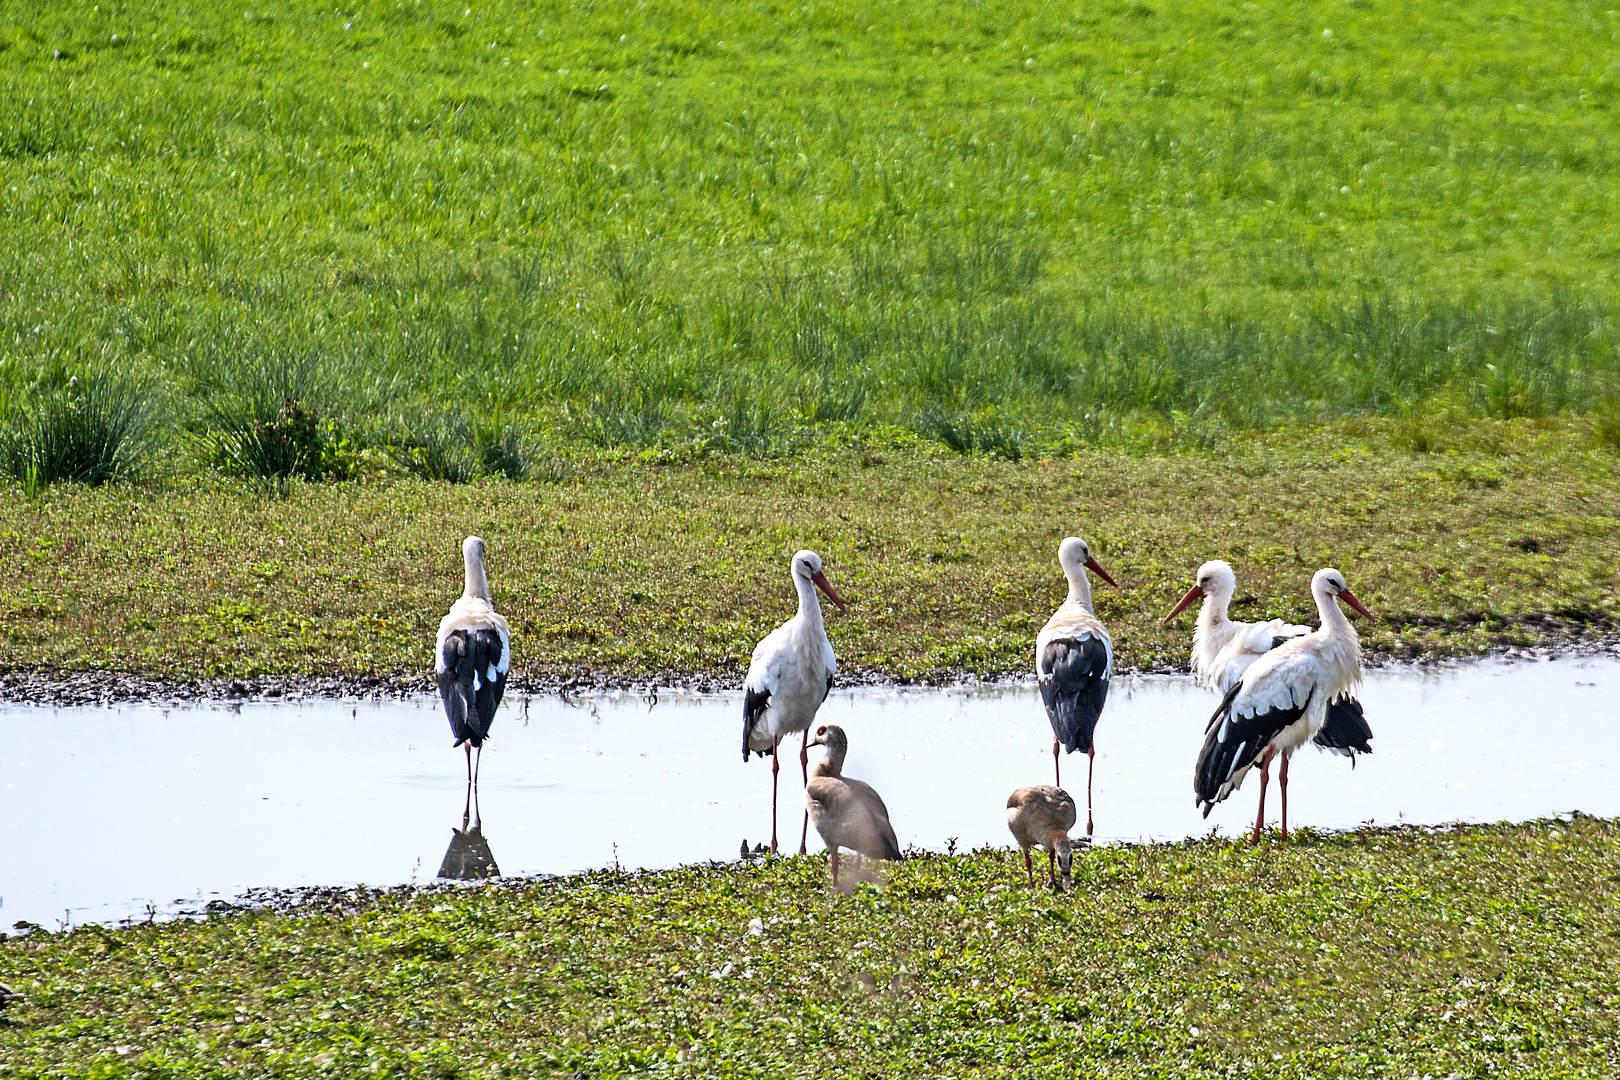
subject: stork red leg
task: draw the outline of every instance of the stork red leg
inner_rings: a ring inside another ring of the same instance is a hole
[[[1092,779],[1094,770],[1095,746],[1088,753],[1088,769],[1087,806],[1088,810],[1087,823],[1087,836],[1093,835],[1094,829],[1092,811]]]
[[[808,750],[809,728],[805,729],[801,748],[800,757],[803,782],[806,787],[808,783]],[[799,852],[800,856],[807,854],[808,807],[804,812],[801,830],[801,842]]]
[[[772,827],[770,849],[770,853],[775,854],[778,848],[777,829],[777,780],[779,771],[778,738],[773,736],[772,759]]]
[[[1055,786],[1061,787],[1060,764],[1059,755],[1060,745],[1058,738],[1054,736],[1052,753],[1054,758]]]
[[[1267,788],[1269,780],[1269,768],[1275,748],[1269,746],[1261,763],[1261,779],[1259,803],[1255,828],[1251,838],[1251,844],[1258,844],[1263,830],[1265,801]]]
[[[1285,753],[1282,758],[1279,770],[1279,777],[1281,804],[1281,840],[1286,841],[1288,837],[1288,774],[1290,755]]]

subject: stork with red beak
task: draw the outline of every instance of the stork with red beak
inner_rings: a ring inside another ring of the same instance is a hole
[[[1101,622],[1095,616],[1087,572],[1088,568],[1113,587],[1120,588],[1094,558],[1084,540],[1068,536],[1059,546],[1058,557],[1068,582],[1068,596],[1036,637],[1036,668],[1041,694],[1054,735],[1053,751],[1056,786],[1061,786],[1059,748],[1088,753],[1088,836],[1093,831],[1091,785],[1095,754],[1093,733],[1107,696],[1112,660],[1111,638]]]
[[[1203,599],[1194,632],[1190,664],[1200,684],[1224,694],[1241,679],[1248,667],[1262,655],[1289,640],[1309,634],[1311,627],[1288,624],[1279,618],[1257,623],[1236,622],[1228,617],[1228,608],[1236,589],[1236,579],[1232,567],[1224,560],[1214,560],[1199,566],[1196,582],[1162,621],[1161,625],[1167,625],[1196,600]]]
[[[779,769],[778,743],[793,732],[805,734],[800,756],[802,774],[808,783],[808,734],[819,708],[831,690],[837,666],[815,590],[818,586],[843,612],[848,608],[825,575],[821,558],[814,551],[800,550],[791,559],[790,573],[798,595],[798,613],[761,640],[754,650],[744,686],[743,761],[748,761],[750,753],[772,756],[772,820],[770,852],[777,852],[777,785]],[[800,854],[804,854],[809,818],[807,812],[801,835]]]
[[[1362,679],[1357,633],[1336,604],[1340,599],[1367,619],[1373,616],[1348,589],[1342,573],[1326,567],[1314,575],[1311,589],[1321,617],[1321,628],[1271,649],[1253,662],[1226,695],[1210,720],[1195,772],[1195,795],[1205,815],[1240,786],[1248,771],[1257,764],[1261,769],[1260,805],[1251,842],[1258,843],[1263,828],[1266,790],[1272,757],[1281,754],[1282,839],[1287,840],[1287,764],[1294,751],[1311,740],[1325,750],[1353,757],[1358,752],[1369,753],[1371,733],[1355,695]]]

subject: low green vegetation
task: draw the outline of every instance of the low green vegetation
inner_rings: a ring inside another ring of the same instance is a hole
[[[1598,3],[1485,4],[1103,2],[1062,9],[998,0],[963,7],[908,1],[870,7],[770,2],[450,4],[413,1],[354,7],[12,3],[0,22],[0,418],[23,443],[62,410],[69,380],[129,379],[158,410],[137,409],[130,435],[164,445],[155,472],[222,468],[281,488],[296,477],[343,477],[366,450],[434,480],[520,474],[541,445],[691,447],[756,456],[790,451],[834,426],[896,426],[957,449],[1015,458],[1093,447],[1211,446],[1237,432],[1347,417],[1598,415],[1613,441],[1620,375],[1615,329],[1620,15]],[[0,463],[20,482],[49,482],[54,467],[11,448]],[[315,420],[296,447],[280,426],[284,406]]]
[[[0,630],[9,666],[122,671],[176,676],[329,673],[418,676],[426,670],[436,621],[461,590],[460,538],[474,532],[487,539],[494,601],[511,619],[518,676],[740,674],[756,641],[794,609],[785,563],[797,547],[818,549],[852,610],[829,615],[829,632],[845,670],[868,668],[890,677],[1028,672],[1035,633],[1065,592],[1054,550],[1064,534],[1081,534],[1126,591],[1095,593],[1122,667],[1165,668],[1185,665],[1192,616],[1167,629],[1157,624],[1206,558],[1227,557],[1238,570],[1238,617],[1313,617],[1307,581],[1319,566],[1338,565],[1379,619],[1360,628],[1368,648],[1397,657],[1472,654],[1507,645],[1611,639],[1620,626],[1620,466],[1585,425],[1561,421],[1471,422],[1455,427],[1362,423],[1243,442],[1228,453],[1139,457],[1108,451],[1020,461],[957,453],[912,436],[818,444],[789,459],[645,452],[541,459],[525,483],[496,478],[462,485],[394,478],[289,485],[285,498],[240,482],[202,476],[147,490],[127,484],[0,492]]]
[[[617,1076],[654,1069],[668,1076],[886,1076],[1292,1078],[1443,1076],[1606,1079],[1620,1070],[1620,825],[1580,817],[1531,825],[1297,835],[1286,845],[1205,840],[1179,845],[1104,848],[1077,856],[1072,894],[1028,887],[1015,851],[925,854],[891,866],[886,884],[834,894],[820,857],[509,883],[506,887],[384,894],[351,906],[337,900],[290,915],[249,914],[115,930],[90,927],[0,941],[0,969],[29,1002],[0,1014],[0,1058],[13,1078],[317,1076],[470,1077]]]

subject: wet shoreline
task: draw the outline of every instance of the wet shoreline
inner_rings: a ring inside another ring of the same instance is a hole
[[[64,706],[114,705],[138,702],[285,701],[351,699],[370,700],[403,699],[436,691],[430,674],[271,675],[244,677],[180,678],[100,670],[0,669],[0,703]],[[632,674],[586,668],[569,671],[512,672],[508,695],[581,695],[619,691],[645,694],[665,690],[704,694],[739,690],[745,671],[741,668]],[[1537,614],[1520,619],[1522,629],[1543,631],[1532,645],[1504,643],[1478,653],[1439,653],[1410,656],[1367,650],[1363,653],[1366,667],[1427,666],[1497,659],[1551,659],[1620,653],[1620,630],[1605,627],[1559,625],[1556,616]],[[874,667],[852,667],[839,670],[838,687],[930,687],[1018,685],[1033,681],[1030,671],[978,672],[966,669],[946,669],[910,676]],[[1119,666],[1117,675],[1187,675],[1187,667],[1175,665]]]

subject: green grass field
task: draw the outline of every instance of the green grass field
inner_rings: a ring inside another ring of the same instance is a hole
[[[1193,616],[1167,629],[1158,624],[1205,559],[1227,557],[1240,575],[1236,616],[1314,618],[1308,579],[1320,565],[1337,565],[1379,619],[1358,625],[1367,649],[1396,657],[1468,655],[1507,645],[1612,640],[1620,628],[1620,477],[1615,454],[1570,421],[1477,422],[1427,429],[1428,453],[1403,448],[1400,425],[1351,425],[1249,441],[1233,453],[1138,457],[1105,450],[1046,460],[964,457],[930,442],[812,447],[790,458],[756,460],[730,455],[590,455],[550,463],[550,482],[450,484],[403,480],[294,485],[286,499],[201,477],[146,492],[128,485],[59,485],[32,499],[15,487],[0,493],[0,638],[10,667],[243,677],[259,674],[425,675],[435,626],[462,587],[459,541],[470,531],[486,537],[494,602],[511,619],[517,676],[675,678],[687,672],[738,680],[756,641],[795,609],[786,562],[797,547],[815,547],[852,609],[829,614],[829,634],[845,670],[869,668],[886,677],[1029,674],[1035,633],[1066,592],[1055,549],[1067,533],[1082,535],[1126,591],[1095,592],[1121,667],[1167,669],[1185,666]]]
[[[1288,845],[1204,841],[1078,854],[1072,894],[1029,889],[1014,851],[932,854],[894,865],[885,886],[833,894],[819,856],[641,874],[606,872],[485,890],[387,896],[347,910],[341,901],[292,916],[247,915],[112,931],[94,927],[0,941],[0,969],[29,1002],[0,1014],[0,1061],[15,1078],[420,1077],[718,1076],[1251,1078],[1488,1077],[1606,1080],[1620,1071],[1620,846],[1615,823],[1580,817],[1572,822],[1323,836],[1300,832]]]
[[[523,472],[522,445],[686,445],[754,454],[792,450],[810,432],[893,424],[955,447],[1012,456],[1095,446],[1213,445],[1232,432],[1347,415],[1503,417],[1598,410],[1620,443],[1620,361],[1614,327],[1620,230],[1619,17],[1600,4],[1175,3],[810,5],[723,3],[473,5],[456,2],[356,6],[8,5],[0,25],[0,407],[13,432],[5,465],[22,480],[75,474],[34,430],[77,374],[140,406],[147,472],[216,465],[248,474],[305,419],[314,430],[279,474],[345,475],[359,450],[387,448],[427,477]],[[287,397],[316,416],[281,414]]]

